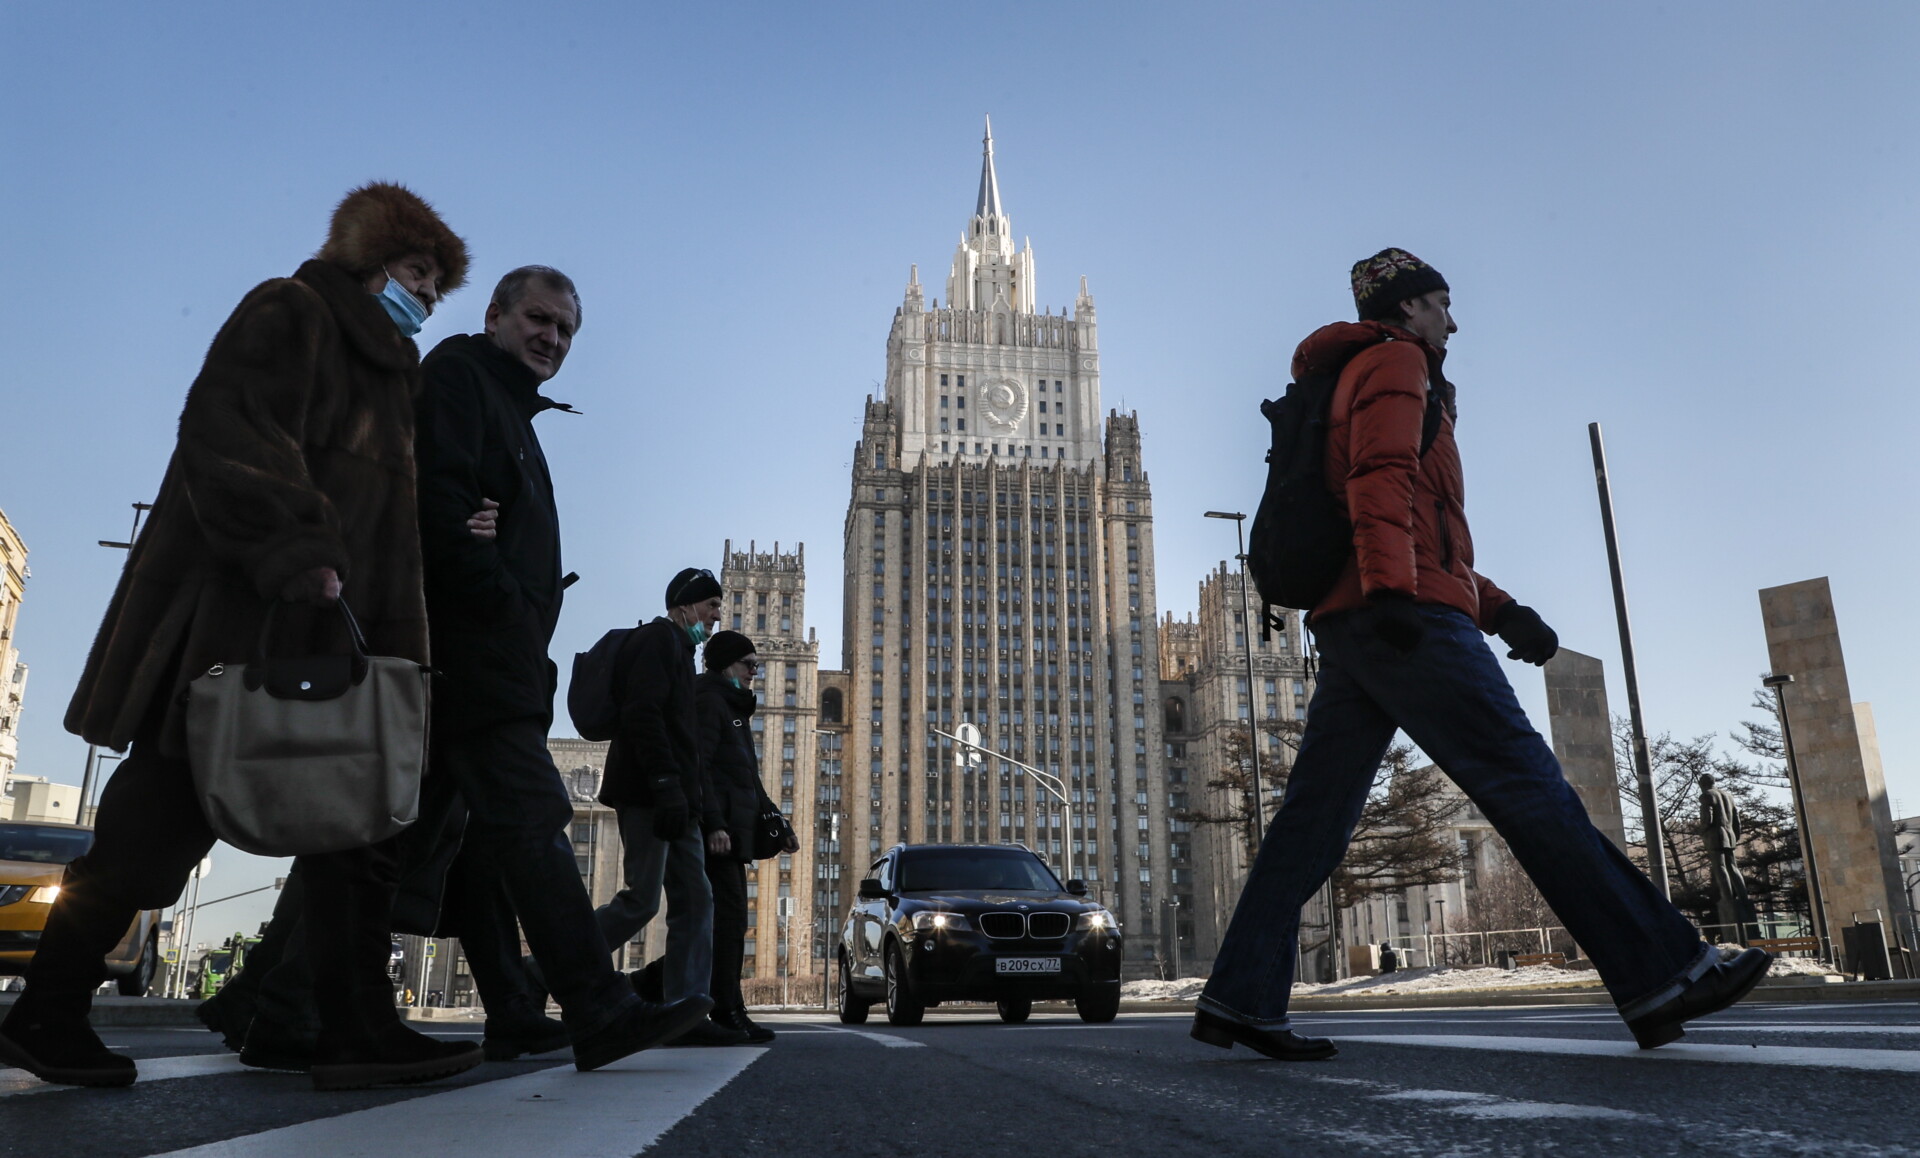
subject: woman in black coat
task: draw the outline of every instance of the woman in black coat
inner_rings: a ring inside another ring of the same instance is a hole
[[[742,1032],[754,1043],[770,1042],[775,1034],[748,1019],[740,984],[748,915],[746,867],[756,859],[756,837],[762,815],[778,817],[778,809],[762,788],[750,721],[757,703],[750,684],[761,664],[751,640],[736,631],[720,631],[704,645],[705,672],[696,680],[697,739],[707,787],[707,847],[705,865],[714,898],[713,971],[710,993],[716,1003],[710,1017],[719,1024]],[[798,840],[783,819],[777,849],[760,851],[762,856],[798,850]]]

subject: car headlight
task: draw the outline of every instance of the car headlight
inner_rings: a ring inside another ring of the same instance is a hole
[[[51,904],[55,902],[61,892],[61,886],[57,885],[35,887],[27,898],[29,902]]]
[[[959,913],[935,911],[922,911],[914,915],[913,926],[916,932],[941,931],[968,931],[971,927],[966,917]]]
[[[1082,931],[1111,932],[1119,928],[1119,920],[1109,911],[1102,908],[1082,913],[1077,920],[1076,928]]]

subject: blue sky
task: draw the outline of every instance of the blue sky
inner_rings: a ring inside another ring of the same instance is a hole
[[[215,329],[247,288],[311,254],[340,193],[367,178],[402,179],[433,200],[474,248],[475,280],[430,322],[421,344],[478,326],[488,284],[512,265],[540,261],[569,270],[585,295],[585,325],[552,394],[586,412],[540,419],[563,505],[568,567],[580,571],[554,649],[561,658],[654,605],[664,578],[685,564],[717,565],[723,539],[808,544],[811,612],[827,666],[839,660],[839,542],[862,397],[877,388],[888,322],[914,262],[936,294],[977,185],[981,115],[992,113],[1004,203],[1037,252],[1040,303],[1062,308],[1086,274],[1101,311],[1105,405],[1139,412],[1153,484],[1161,608],[1190,610],[1199,578],[1233,550],[1230,531],[1199,512],[1257,503],[1265,438],[1256,403],[1283,390],[1291,348],[1316,325],[1350,315],[1346,267],[1385,244],[1405,245],[1447,273],[1462,328],[1451,353],[1480,568],[1553,622],[1567,645],[1609,660],[1616,711],[1625,707],[1585,427],[1606,426],[1650,727],[1684,736],[1733,728],[1767,663],[1755,589],[1830,575],[1856,698],[1875,703],[1890,787],[1904,814],[1920,813],[1920,678],[1911,664],[1915,401],[1911,349],[1920,172],[1919,9],[1904,4],[832,5],[216,5],[0,5],[0,344],[10,351],[0,441],[0,504],[30,545],[33,574],[16,641],[31,668],[20,772],[77,781],[85,749],[59,722],[121,558],[93,544],[125,535],[130,503],[157,488],[182,398]],[[271,865],[221,850],[206,888],[217,896],[270,878]],[[250,927],[267,907],[247,900],[207,912],[201,928]],[[1511,667],[1524,702],[1545,725],[1538,671]]]

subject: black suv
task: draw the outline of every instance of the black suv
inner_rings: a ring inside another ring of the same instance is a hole
[[[889,1022],[902,1027],[920,1023],[926,1009],[943,1001],[993,1001],[1005,1022],[1025,1022],[1035,1000],[1073,1000],[1083,1021],[1112,1021],[1119,1009],[1122,937],[1114,914],[1089,899],[1084,881],[1062,882],[1040,858],[1024,847],[1008,845],[900,845],[888,850],[872,867],[846,922],[839,951],[840,1021],[850,1024],[864,1023],[871,1005],[884,1001]]]

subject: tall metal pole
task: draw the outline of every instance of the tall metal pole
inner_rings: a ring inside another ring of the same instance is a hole
[[[1794,804],[1803,860],[1806,868],[1809,897],[1816,929],[1815,934],[1825,947],[1825,959],[1832,960],[1832,946],[1826,915],[1825,905],[1810,831],[1801,782],[1793,749],[1791,729],[1784,698],[1784,685],[1794,682],[1792,674],[1774,674],[1763,678],[1763,684],[1773,690],[1776,698],[1777,713],[1781,726],[1782,741]]]
[[[1244,512],[1204,512],[1206,518],[1230,519],[1236,522],[1237,561],[1240,565],[1239,583],[1243,613],[1243,639],[1248,688],[1248,731],[1251,777],[1247,812],[1248,836],[1250,855],[1258,851],[1261,841],[1264,805],[1254,692],[1253,625],[1251,611],[1248,570],[1244,539]]]
[[[92,798],[94,782],[98,765],[98,745],[89,744],[81,788],[81,800],[75,824],[88,824],[88,813]]]
[[[1662,896],[1671,896],[1664,846],[1664,835],[1651,773],[1651,763],[1639,692],[1630,624],[1600,423],[1588,425],[1621,646],[1631,726],[1636,778],[1642,811],[1649,877]]]

